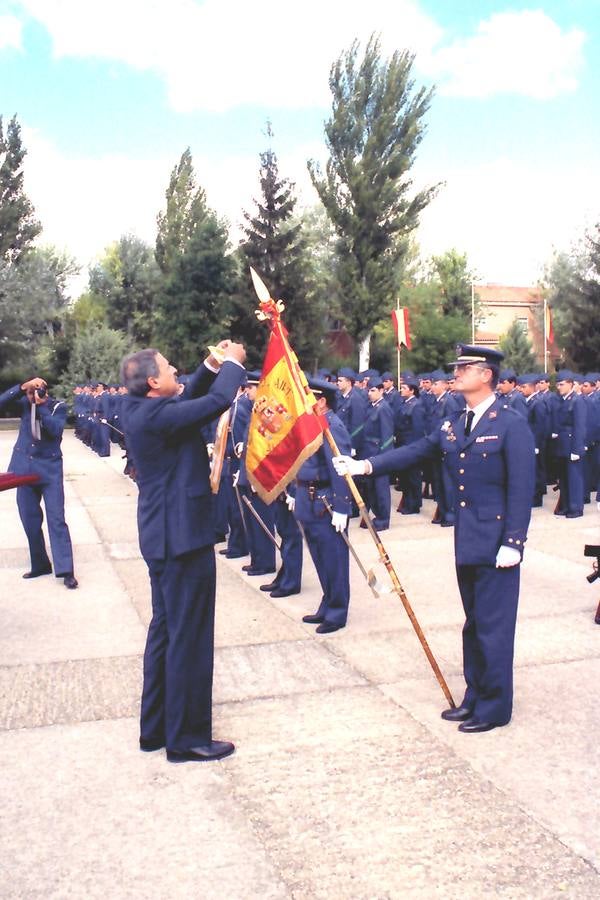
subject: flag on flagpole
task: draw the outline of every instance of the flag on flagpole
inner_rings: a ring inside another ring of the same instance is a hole
[[[546,303],[545,316],[545,331],[546,335],[547,345],[552,345],[554,342],[554,336],[553,323],[552,312],[550,306]]]
[[[300,367],[296,356],[289,343],[287,333],[279,317],[284,307],[281,302],[269,299],[260,303],[259,318],[268,320],[271,331],[251,417],[246,455],[246,466],[249,481],[266,504],[270,504],[292,480],[305,460],[316,452],[323,440],[323,430],[320,418],[314,410],[316,400]]]
[[[407,308],[400,308],[391,311],[392,320],[398,349],[404,345],[409,351],[411,348],[411,342],[409,324],[409,312]]]

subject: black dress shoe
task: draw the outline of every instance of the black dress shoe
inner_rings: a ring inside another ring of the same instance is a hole
[[[249,553],[232,553],[228,551],[223,554],[229,559],[236,559],[243,558],[249,555],[247,554]],[[224,551],[220,551],[218,552],[222,552]]]
[[[217,533],[215,536],[215,543],[221,543],[227,540],[227,535],[222,533]]]
[[[146,752],[152,752],[157,751],[164,748],[165,744],[164,740],[159,740],[145,739],[140,737],[139,742],[140,750]]]
[[[233,743],[225,741],[213,741],[206,744],[188,749],[183,751],[167,750],[166,756],[168,761],[175,763],[190,761],[212,761],[221,759],[230,755],[234,752],[235,748]]]
[[[226,556],[228,552],[226,547],[222,549],[218,550],[218,552],[221,556],[222,555]]]
[[[78,582],[76,578],[75,578],[73,574],[69,574],[64,576],[63,581],[64,585],[69,589],[76,589],[78,586]]]
[[[38,577],[52,573],[52,568],[48,567],[40,570],[33,570],[29,572],[23,574],[22,579],[29,579]]]
[[[479,733],[489,731],[497,727],[501,727],[502,723],[481,722],[474,719],[468,719],[459,725],[458,730],[464,733]]]
[[[270,592],[274,590],[278,587],[278,584],[274,581],[267,584],[265,584],[260,586],[260,590],[266,592]]]
[[[270,596],[274,598],[282,598],[290,596],[299,594],[301,590],[283,590],[279,588],[275,588],[275,589],[271,591]]]
[[[322,616],[314,615],[306,615],[302,617],[302,621],[308,624],[317,624],[319,625],[324,622],[324,618]]]
[[[256,576],[263,575],[272,574],[276,571],[275,569],[269,570],[270,569],[255,568],[251,566],[249,568],[243,567],[246,572],[247,576]]]
[[[253,568],[251,564],[250,563],[243,566],[242,567],[242,571],[246,571],[246,572]]]
[[[316,629],[316,633],[321,634],[325,634],[332,633],[345,627],[344,625],[329,623],[325,622],[319,625]]]
[[[583,515],[583,511],[579,512],[567,512],[565,516],[567,518],[575,518],[582,517]]]
[[[473,711],[471,708],[465,706],[461,706],[457,708],[450,708],[445,710],[441,713],[441,717],[445,720],[453,722],[460,722],[465,721],[471,718]]]

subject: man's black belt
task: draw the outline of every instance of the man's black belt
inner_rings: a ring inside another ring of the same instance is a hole
[[[331,482],[328,480],[298,480],[298,484],[309,489],[316,490],[324,488],[330,486]]]

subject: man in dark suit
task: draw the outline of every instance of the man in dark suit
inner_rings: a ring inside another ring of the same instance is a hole
[[[156,349],[145,349],[123,359],[122,379],[129,391],[123,402],[122,421],[126,439],[136,470],[139,490],[138,521],[140,547],[150,574],[153,616],[149,628],[144,658],[144,681],[141,705],[140,748],[150,751],[166,747],[169,762],[215,760],[233,753],[233,743],[212,740],[212,689],[214,642],[215,575],[214,534],[208,455],[200,427],[218,416],[230,406],[244,377],[245,350],[241,345],[223,341],[219,346],[225,358],[221,367],[212,355],[194,372],[180,395],[175,369]]]
[[[37,475],[39,480],[34,484],[28,484],[17,488],[17,503],[20,516],[29,544],[31,570],[22,576],[27,579],[52,573],[52,565],[48,556],[42,529],[43,517],[40,504],[43,498],[55,573],[68,589],[76,589],[78,584],[73,571],[72,543],[64,512],[63,462],[61,444],[67,412],[66,404],[49,396],[44,379],[35,377],[21,385],[16,385],[0,395],[0,410],[14,403],[21,414],[21,423],[9,466],[9,472],[22,475]]]
[[[525,418],[495,397],[494,390],[502,354],[489,348],[459,344],[459,355],[455,363],[456,387],[465,397],[467,408],[454,422],[447,420],[435,431],[416,443],[364,461],[336,456],[334,464],[339,474],[379,474],[412,465],[424,458],[432,458],[440,447],[453,482],[456,500],[455,549],[457,578],[466,619],[463,629],[463,654],[466,691],[460,707],[442,712],[443,719],[460,723],[459,730],[466,733],[484,732],[508,723],[512,715],[514,637],[518,602],[521,560],[530,518],[535,479],[535,455],[532,435]]]

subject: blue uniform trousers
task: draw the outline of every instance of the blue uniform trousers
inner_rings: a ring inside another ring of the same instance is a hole
[[[403,493],[402,499],[397,510],[405,514],[412,513],[417,513],[421,510],[422,504],[422,470],[420,466],[410,466],[400,473],[399,478]]]
[[[168,749],[183,751],[208,742],[212,739],[212,687],[213,675],[215,591],[216,582],[214,549],[208,546],[174,558],[147,561],[151,583],[153,616],[149,627],[144,657],[144,681],[141,705],[141,739],[149,742],[165,743]]]
[[[367,506],[374,514],[374,525],[376,529],[381,530],[389,528],[391,507],[390,480],[388,474],[380,476],[372,477],[367,480]]]
[[[222,478],[221,483],[226,494],[228,524],[229,528],[227,543],[227,556],[231,558],[239,558],[248,555],[249,551],[245,528],[245,518],[242,520],[242,513],[240,509],[241,495],[241,489],[238,487],[237,492],[233,485],[232,476],[224,474]]]
[[[457,577],[466,619],[463,629],[463,654],[464,674],[467,687],[462,705],[469,707],[478,721],[505,725],[512,716],[514,642],[520,578],[520,566],[497,568],[490,566],[456,565]]]
[[[266,572],[276,572],[276,548],[256,519],[246,506],[244,513],[250,547],[250,563],[253,568],[262,570]],[[240,492],[249,499],[252,505],[273,536],[275,529],[275,515],[272,505],[268,507],[250,487],[241,487]]]
[[[329,515],[303,523],[310,553],[318,575],[323,594],[321,603],[316,613],[328,623],[344,626],[347,620],[350,594],[349,577],[349,550],[341,535],[333,529]]]
[[[565,457],[559,457],[557,461],[560,492],[557,513],[564,513],[579,514],[583,512],[584,498],[584,467],[583,460],[572,461]]]
[[[219,483],[219,489],[214,501],[213,507],[216,541],[217,542],[224,540],[228,530],[228,504],[226,478],[222,476]]]
[[[454,524],[455,520],[454,499],[454,493],[451,480],[442,462],[441,458],[437,457],[432,462],[432,482],[434,494],[438,509],[437,511],[438,517],[435,521],[447,525]]]
[[[275,504],[275,522],[277,530],[281,538],[281,564],[273,583],[280,590],[297,592],[301,591],[301,581],[303,557],[302,535],[294,515],[289,510],[285,502],[277,500]]]
[[[57,577],[73,573],[73,557],[70,533],[64,517],[64,500],[62,460],[31,461],[30,472],[40,475],[40,480],[37,484],[21,486],[17,490],[17,504],[19,513],[28,541],[31,560],[31,568],[33,572],[40,571],[50,566],[42,528],[43,516],[41,504],[43,498],[46,515],[54,569]]]

